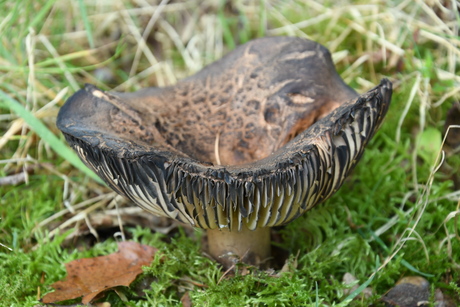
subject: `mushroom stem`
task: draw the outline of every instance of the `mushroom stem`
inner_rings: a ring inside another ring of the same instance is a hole
[[[259,266],[270,257],[271,252],[270,227],[257,228],[256,230],[250,230],[244,227],[241,231],[224,229],[208,229],[207,231],[209,251],[210,255],[222,264],[225,268],[229,268],[236,262],[242,262]]]

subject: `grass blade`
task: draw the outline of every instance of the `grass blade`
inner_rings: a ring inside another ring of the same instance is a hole
[[[28,31],[29,28],[32,28],[36,30],[36,34],[37,32],[38,34],[39,30],[34,28],[46,18],[46,16],[49,12],[49,11],[56,1],[57,0],[50,0],[45,3],[37,13],[29,25],[26,29]]]
[[[410,270],[417,274],[419,274],[425,277],[434,277],[434,275],[427,273],[422,272],[417,269],[404,259],[401,259],[401,264]],[[369,228],[369,232],[376,242],[389,254],[390,252],[390,250],[386,245],[380,238],[377,234],[370,229]],[[364,238],[365,238],[364,234],[360,232],[363,237]]]
[[[93,38],[92,31],[87,14],[86,7],[83,1],[84,0],[80,0],[78,1],[81,15],[84,23],[84,27],[85,27],[88,40],[90,48],[92,49],[95,47]]]
[[[74,166],[101,184],[102,180],[93,172],[88,168],[87,168],[74,151],[73,151],[63,142],[59,139],[38,119],[29,111],[24,108],[19,102],[12,98],[1,90],[0,91],[0,99],[4,101],[7,107],[12,110],[23,119],[38,136],[44,141],[50,145],[53,150],[68,161]]]
[[[374,272],[369,278],[369,279],[358,287],[358,288],[348,295],[342,303],[346,304],[345,305],[345,306],[350,302],[357,296],[367,287],[370,285],[373,280],[374,279],[379,267],[379,262],[377,257],[376,266]]]
[[[217,16],[220,22],[222,29],[223,38],[226,44],[230,50],[231,50],[235,49],[236,45],[236,43],[233,37],[232,31],[230,28],[229,20],[226,17],[224,11],[224,3],[226,2],[222,2]]]

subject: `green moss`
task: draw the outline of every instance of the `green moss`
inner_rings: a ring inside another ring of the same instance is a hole
[[[403,276],[425,274],[434,289],[439,287],[459,303],[460,290],[458,223],[454,215],[458,208],[458,174],[460,155],[448,153],[442,166],[430,181],[447,110],[459,98],[458,93],[439,105],[433,104],[458,87],[458,62],[442,41],[455,38],[436,30],[442,15],[433,27],[431,15],[416,2],[342,1],[339,7],[335,1],[248,2],[193,3],[169,3],[159,18],[172,26],[186,50],[180,49],[158,21],[147,39],[147,46],[160,63],[151,74],[141,74],[152,67],[151,59],[142,52],[135,75],[136,79],[122,88],[131,90],[157,85],[160,79],[166,84],[191,74],[183,55],[187,52],[204,63],[214,60],[240,44],[257,37],[279,35],[294,35],[311,38],[334,50],[348,53],[335,64],[348,83],[359,91],[364,91],[385,76],[394,81],[393,101],[384,124],[368,146],[362,159],[339,192],[322,205],[277,231],[281,238],[276,245],[289,253],[289,269],[282,272],[263,271],[238,265],[235,276],[227,275],[201,251],[201,231],[190,237],[182,230],[169,237],[140,227],[125,230],[134,240],[160,249],[154,262],[130,288],[122,287],[118,290],[128,298],[127,304],[113,291],[104,298],[114,306],[178,306],[186,292],[195,306],[367,306],[373,304]],[[33,113],[46,105],[65,87],[69,89],[61,101],[47,107],[51,112],[40,119],[53,134],[60,135],[54,123],[59,106],[78,87],[89,81],[107,90],[129,79],[138,44],[128,22],[115,4],[93,4],[82,0],[87,17],[83,16],[80,8],[67,1],[5,1],[0,12],[0,89],[15,99]],[[108,254],[118,249],[113,239],[80,248],[63,242],[69,233],[62,233],[49,240],[49,233],[64,217],[39,228],[40,223],[64,208],[64,174],[69,178],[72,200],[84,200],[109,191],[86,177],[53,151],[28,126],[23,125],[0,150],[0,178],[19,172],[25,164],[36,166],[27,183],[0,187],[0,242],[14,250],[0,246],[0,296],[4,306],[35,306],[38,296],[52,290],[50,284],[65,277],[64,264],[74,259]],[[352,273],[363,285],[375,271],[380,268],[368,285],[375,295],[347,303],[349,285],[342,285],[344,273]],[[142,32],[152,15],[138,9],[133,2],[123,1],[131,22]],[[18,117],[1,101],[0,109],[0,139]],[[95,68],[108,68],[114,76],[106,85],[92,77]],[[55,58],[39,38],[39,34],[48,40],[59,55],[71,58]],[[141,298],[134,290],[143,280],[153,280]],[[9,162],[27,155],[38,162]],[[427,31],[441,40],[432,40],[420,32]],[[392,45],[405,51],[399,59]],[[90,52],[89,37],[94,39],[96,49]],[[400,239],[405,239],[403,247],[394,255]],[[408,105],[412,89],[416,92],[412,104]],[[387,51],[385,60],[378,57],[382,50]],[[356,66],[362,56],[370,57]],[[35,74],[30,71],[30,64],[35,64]]]

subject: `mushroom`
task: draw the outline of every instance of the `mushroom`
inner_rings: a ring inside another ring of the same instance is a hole
[[[328,50],[316,42],[294,37],[272,37],[254,40],[241,46],[194,75],[179,82],[175,86],[147,88],[133,93],[105,92],[92,85],[87,85],[70,97],[59,112],[57,124],[69,143],[87,166],[93,170],[114,190],[153,214],[168,217],[189,225],[207,230],[209,254],[228,267],[237,259],[257,265],[270,257],[270,227],[286,224],[328,198],[337,191],[360,158],[366,145],[381,124],[391,100],[392,84],[385,79],[375,88],[360,96],[342,81],[337,73]]]

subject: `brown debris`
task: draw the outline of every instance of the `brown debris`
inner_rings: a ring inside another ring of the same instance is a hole
[[[56,282],[52,286],[56,291],[45,295],[42,300],[43,303],[53,303],[76,298],[82,297],[82,303],[86,305],[102,292],[117,286],[129,286],[134,279],[142,272],[142,266],[150,264],[157,250],[158,249],[134,242],[120,242],[118,245],[119,251],[106,256],[91,258],[78,259],[66,264],[67,276],[65,280]]]
[[[183,307],[191,307],[192,305],[191,298],[190,300],[189,292],[186,292],[181,298],[181,303]]]

